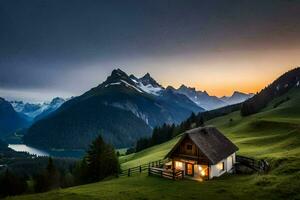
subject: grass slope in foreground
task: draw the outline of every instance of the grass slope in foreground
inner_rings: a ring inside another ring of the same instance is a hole
[[[268,107],[259,113],[248,117],[240,117],[239,112],[235,112],[223,117],[217,118],[205,123],[215,125],[240,147],[239,154],[260,158],[268,159],[272,165],[272,170],[269,174],[261,175],[257,174],[249,175],[230,175],[205,182],[197,182],[185,180],[181,181],[173,181],[155,177],[148,177],[144,175],[134,177],[114,179],[93,184],[53,191],[45,194],[20,196],[13,199],[109,199],[182,199],[210,199],[208,198],[220,199],[300,199],[299,191],[300,187],[300,89],[293,89],[287,94],[271,102]],[[170,147],[177,142],[178,138],[174,138],[173,140],[150,148],[135,154],[125,156],[121,158],[122,165],[123,169],[163,158],[165,154],[169,151]],[[288,95],[291,99],[274,108],[274,105],[287,97]]]

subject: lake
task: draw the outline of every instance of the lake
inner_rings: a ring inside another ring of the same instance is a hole
[[[8,147],[18,152],[26,152],[32,155],[41,156],[46,156],[59,157],[78,158],[82,158],[84,155],[85,151],[83,150],[44,150],[33,147],[23,144],[9,144],[9,146]]]

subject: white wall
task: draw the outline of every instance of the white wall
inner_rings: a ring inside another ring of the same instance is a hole
[[[233,154],[227,158],[227,172],[231,172],[233,169],[235,161],[236,163],[235,158],[235,153]]]
[[[222,170],[218,169],[218,164],[214,165],[211,165],[210,168],[210,179],[214,177],[218,177],[227,172],[231,172],[233,168],[233,165],[236,161],[235,157],[235,153],[229,156],[225,159],[222,160],[218,163],[220,163],[224,162],[224,170],[220,171]]]

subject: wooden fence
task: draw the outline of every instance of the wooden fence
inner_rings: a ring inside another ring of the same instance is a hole
[[[243,165],[252,169],[259,172],[267,172],[270,168],[270,167],[267,161],[263,160],[255,160],[255,159],[243,156],[237,155],[236,158],[237,163],[241,165]]]
[[[173,171],[171,170],[167,170],[162,168],[165,163],[169,162],[169,158],[164,160],[159,160],[138,166],[122,170],[119,176],[131,176],[139,174],[146,172],[150,175],[156,175],[167,178],[174,179],[180,179],[184,178],[184,172],[180,170],[173,173]],[[253,170],[260,172],[267,172],[270,168],[270,167],[267,161],[263,160],[255,160],[255,159],[243,156],[238,155],[236,156],[237,166],[235,167],[242,166],[240,165],[245,166]]]
[[[149,176],[152,175],[154,175],[166,178],[175,180],[179,179],[183,179],[184,177],[184,171],[182,170],[178,170],[174,172],[173,170],[168,170],[161,168],[150,167],[148,172]]]
[[[159,160],[151,162],[149,162],[149,163],[134,167],[123,170],[121,172],[119,175],[120,176],[130,176],[142,173],[146,171],[149,171],[149,168],[152,167],[160,168],[161,167],[167,162],[170,160],[166,159],[164,160]]]

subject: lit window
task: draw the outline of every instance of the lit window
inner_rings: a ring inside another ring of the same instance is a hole
[[[204,177],[207,176],[208,176],[208,167],[203,165],[202,166],[200,165],[199,164],[198,168],[200,176]]]
[[[224,162],[221,162],[217,164],[217,168],[218,170],[223,171],[225,169],[224,166]]]
[[[201,172],[201,176],[206,176],[206,174],[205,170],[202,170]]]
[[[178,169],[182,170],[183,164],[182,162],[176,161],[175,164],[175,168]]]

